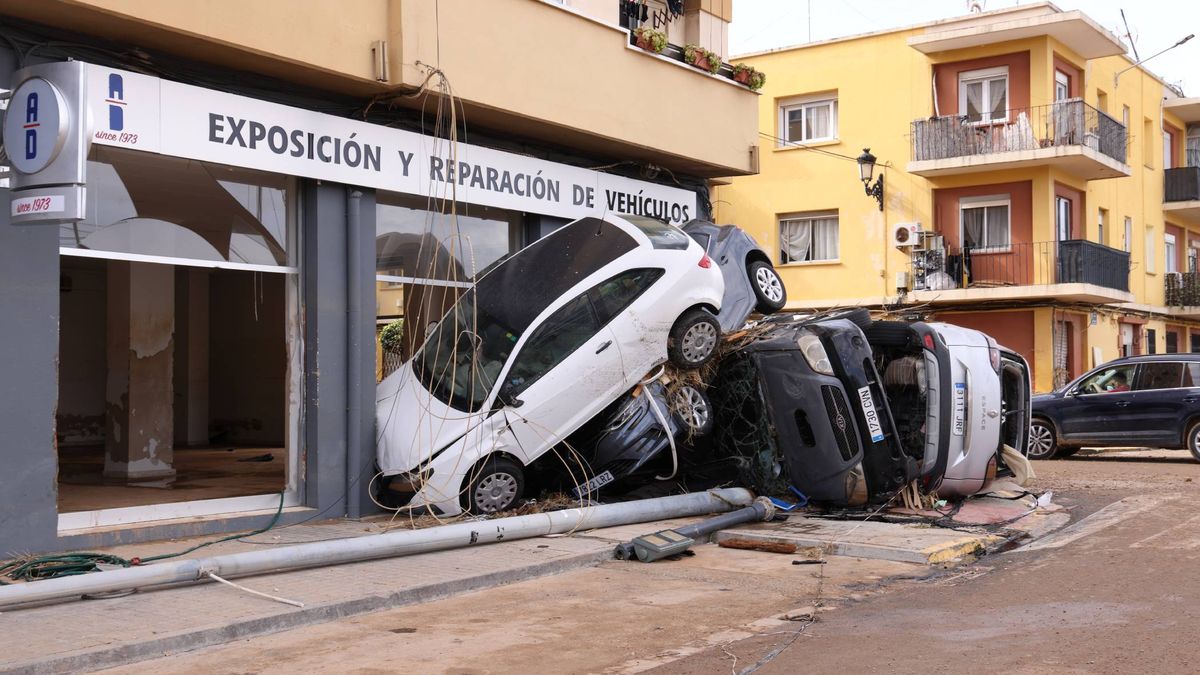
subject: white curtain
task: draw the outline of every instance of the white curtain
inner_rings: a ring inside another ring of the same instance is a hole
[[[810,107],[806,109],[806,139],[826,138],[831,136],[830,129],[830,108],[826,103],[821,105]]]
[[[964,83],[966,94],[966,113],[970,121],[977,121],[982,119],[983,103],[983,92],[984,82],[980,81]]]
[[[1009,247],[1008,206],[994,206],[986,209],[986,226],[985,245],[989,247]]]
[[[990,120],[996,120],[1004,119],[1006,116],[1007,102],[1006,96],[1007,92],[1007,80],[1002,78],[988,81],[990,97],[989,101],[990,105]]]
[[[984,246],[984,227],[986,210],[983,208],[963,208],[961,214],[964,241],[963,242],[963,248],[975,248]]]
[[[800,262],[812,260],[833,260],[839,258],[838,233],[838,217],[833,217],[782,221],[780,234],[782,259],[785,262]]]

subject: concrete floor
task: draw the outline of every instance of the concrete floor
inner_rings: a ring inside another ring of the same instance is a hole
[[[281,491],[285,484],[287,457],[285,448],[228,446],[202,448],[175,448],[174,462],[177,473],[175,480],[169,483],[159,481],[137,485],[106,484],[102,476],[104,451],[102,446],[59,448],[58,509],[62,513],[266,494]],[[238,461],[270,454],[271,461]]]

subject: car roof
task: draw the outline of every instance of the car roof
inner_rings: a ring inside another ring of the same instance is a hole
[[[1102,367],[1123,364],[1132,364],[1152,362],[1191,361],[1196,362],[1200,362],[1200,353],[1185,353],[1141,355],[1126,357],[1122,357],[1105,363],[1097,367]]]

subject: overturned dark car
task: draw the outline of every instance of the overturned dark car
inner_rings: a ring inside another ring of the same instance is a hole
[[[813,502],[836,506],[855,506],[887,500],[920,474],[919,459],[906,454],[897,434],[862,326],[871,321],[865,309],[844,313],[842,317],[774,317],[764,322],[752,341],[723,358],[710,391],[716,423],[713,438],[716,453],[750,458],[749,472],[743,479],[761,493],[778,493],[793,489]]]

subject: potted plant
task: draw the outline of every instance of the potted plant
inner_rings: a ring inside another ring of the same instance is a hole
[[[721,66],[721,59],[717,54],[694,44],[687,44],[684,49],[684,60],[689,64],[714,74],[718,72]]]
[[[744,85],[756,91],[764,86],[765,82],[765,74],[748,65],[739,63],[733,66],[733,79],[739,83]]]
[[[667,36],[665,32],[648,28],[650,27],[642,26],[635,29],[634,34],[637,46],[642,49],[657,54],[662,53],[668,44]]]

